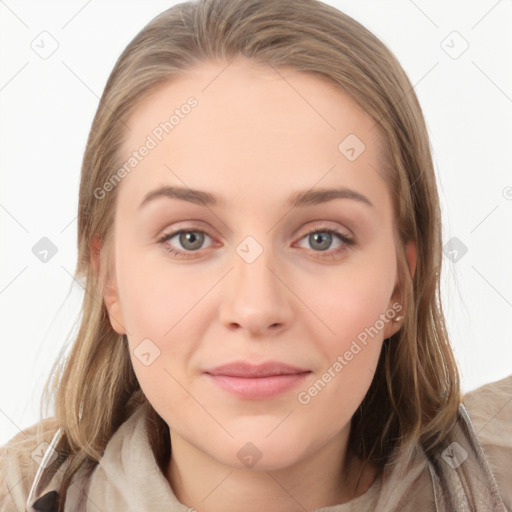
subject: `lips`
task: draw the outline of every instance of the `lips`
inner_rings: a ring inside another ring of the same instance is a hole
[[[270,399],[281,395],[299,385],[312,371],[280,362],[271,361],[258,365],[254,365],[243,361],[239,361],[210,369],[204,372],[207,378],[221,390],[242,399]]]
[[[283,375],[289,375],[307,373],[310,371],[309,370],[293,366],[285,363],[273,361],[267,362],[262,364],[256,365],[241,361],[231,363],[207,370],[204,372],[213,375],[219,375],[231,377],[250,378],[259,378]]]

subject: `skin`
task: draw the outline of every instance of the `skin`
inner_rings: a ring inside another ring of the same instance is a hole
[[[115,272],[104,300],[114,329],[120,334],[127,334],[133,367],[145,395],[170,428],[172,455],[166,475],[179,501],[202,512],[251,510],[302,511],[345,502],[364,493],[375,479],[375,468],[368,466],[358,484],[355,478],[360,463],[347,448],[350,420],[370,386],[383,341],[400,328],[400,322],[391,321],[307,404],[300,403],[296,396],[317,381],[350,346],[354,339],[396,303],[397,250],[405,251],[413,273],[417,251],[411,243],[404,248],[395,244],[391,195],[379,169],[377,136],[373,121],[348,96],[328,82],[292,70],[276,71],[239,58],[226,67],[226,62],[204,63],[157,89],[138,105],[128,122],[130,128],[122,150],[127,158],[170,113],[193,95],[199,104],[118,184],[113,251]],[[202,370],[241,359],[257,364],[274,359],[312,371],[299,386],[271,399],[258,400],[236,397],[214,385]],[[338,199],[294,209],[284,205],[292,191],[346,186],[369,198],[373,207],[352,199]],[[206,207],[178,199],[159,198],[138,209],[146,193],[164,185],[184,186],[209,192],[225,199],[225,204]],[[341,141],[351,132],[364,142],[367,149],[351,162],[337,149]],[[321,234],[327,226],[355,239],[350,247],[334,235],[327,250],[307,232],[316,228]],[[178,229],[205,230],[204,242],[180,242],[179,235],[161,244],[157,239]],[[264,251],[250,264],[235,251],[247,236],[253,237]],[[160,356],[146,367],[133,352],[145,338],[159,348]],[[247,467],[236,454],[250,441],[262,456],[253,467]],[[189,258],[181,258],[164,250],[167,245],[188,252]]]

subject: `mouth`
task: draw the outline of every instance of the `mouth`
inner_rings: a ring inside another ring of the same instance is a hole
[[[265,399],[274,397],[282,394],[301,383],[312,371],[280,362],[269,362],[258,365],[254,365],[241,361],[206,370],[205,375],[215,384],[223,390],[242,398],[253,399]]]

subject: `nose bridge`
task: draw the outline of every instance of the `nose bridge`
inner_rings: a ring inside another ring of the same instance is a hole
[[[275,324],[281,325],[287,323],[291,311],[286,288],[275,275],[276,269],[279,265],[275,256],[278,252],[273,249],[271,245],[272,236],[255,235],[245,237],[235,248],[235,253],[233,257],[233,269],[230,273],[228,289],[222,299],[222,304],[220,309],[222,321],[227,324],[236,324],[249,330],[254,331],[264,330]]]
[[[266,289],[270,286],[273,289],[275,277],[269,269],[275,266],[274,250],[271,245],[271,236],[267,236],[263,241],[261,236],[258,236],[260,242],[253,236],[247,236],[235,249],[237,256],[234,260],[234,271],[236,282],[236,287],[239,292],[252,289],[253,293],[269,292]]]

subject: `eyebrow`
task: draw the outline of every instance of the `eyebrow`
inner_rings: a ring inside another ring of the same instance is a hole
[[[325,188],[323,189],[307,190],[294,192],[288,199],[286,206],[293,207],[301,207],[320,204],[326,202],[336,199],[349,199],[357,201],[374,208],[373,203],[364,195],[354,190],[347,188]],[[158,198],[163,198],[178,199],[204,206],[212,206],[225,205],[226,201],[217,197],[209,192],[174,186],[164,186],[147,193],[140,205],[139,209]]]

